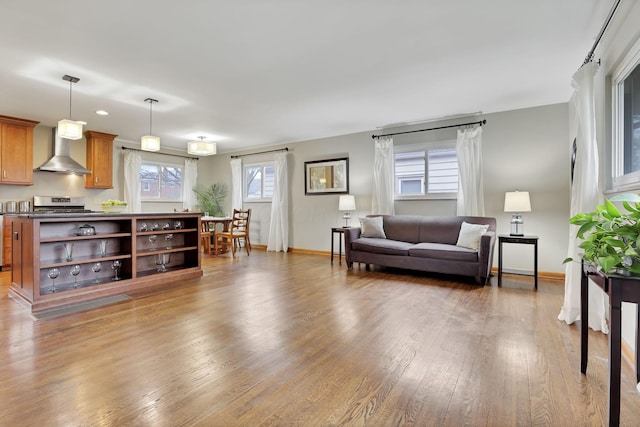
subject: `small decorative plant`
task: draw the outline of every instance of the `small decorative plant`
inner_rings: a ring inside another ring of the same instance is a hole
[[[576,236],[584,241],[578,246],[584,250],[583,260],[606,274],[640,275],[640,196],[632,194],[622,194],[606,200],[603,205],[598,205],[594,212],[577,214],[570,219],[570,223],[580,227]],[[614,201],[621,202],[626,212],[622,212],[615,206]],[[573,261],[572,257],[567,259],[563,262]]]
[[[229,192],[225,183],[215,183],[204,189],[195,188],[192,190],[196,193],[199,207],[203,212],[209,212],[210,215],[217,217],[224,216],[223,206],[225,200],[229,193]]]

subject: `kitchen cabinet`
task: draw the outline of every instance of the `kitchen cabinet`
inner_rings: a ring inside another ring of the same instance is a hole
[[[85,188],[89,188],[108,189],[113,188],[113,142],[117,135],[88,130],[85,132],[86,144],[86,168],[93,172],[85,176]]]
[[[0,116],[0,184],[29,185],[33,185],[33,129],[39,122],[5,116]]]
[[[12,244],[11,228],[12,226],[10,218],[3,216],[2,235],[2,269],[6,271],[10,269],[11,263],[11,242]]]
[[[69,215],[23,214],[6,215],[12,225],[12,281],[8,294],[30,306],[32,312],[73,304],[107,296],[119,295],[131,291],[172,282],[182,282],[202,275],[200,252],[200,213],[145,214],[102,214],[90,213]],[[79,233],[81,227],[95,229],[95,234]]]

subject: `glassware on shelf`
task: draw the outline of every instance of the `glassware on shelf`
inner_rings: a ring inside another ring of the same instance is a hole
[[[156,231],[160,230],[160,227],[158,223],[154,223],[151,227],[151,231]]]
[[[159,272],[165,272],[167,271],[166,267],[167,266],[165,265],[170,263],[170,258],[171,254],[169,253],[166,253],[162,254],[156,254],[155,259],[155,264],[161,266],[156,270]]]
[[[74,283],[73,288],[78,288],[77,277],[79,274],[81,270],[81,269],[80,265],[77,264],[71,267],[70,273],[74,278]]]
[[[182,229],[183,225],[181,220],[175,220],[174,223],[174,228],[175,230],[179,230]]]
[[[52,281],[51,293],[55,293],[56,292],[55,283],[55,279],[59,276],[60,272],[58,268],[50,268],[48,272],[48,276]]]
[[[92,271],[96,274],[96,278],[94,282],[95,284],[100,283],[100,281],[98,277],[98,273],[102,270],[102,267],[100,262],[97,262],[92,265]]]
[[[174,236],[171,232],[170,234],[166,234],[164,238],[167,243],[166,249],[170,249],[172,248],[171,244],[171,240],[172,240]]]
[[[121,268],[122,265],[120,260],[114,260],[112,263],[112,269],[113,269],[115,274],[112,280],[116,281],[121,279],[119,276],[119,272]]]
[[[68,243],[64,243],[64,248],[66,257],[66,261],[72,261],[73,249],[74,244],[71,242],[66,242]]]
[[[154,250],[155,250],[155,246],[157,239],[157,235],[153,234],[155,235],[150,235],[148,236],[148,240],[151,244],[151,249]]]
[[[146,223],[144,222],[142,222],[139,227],[139,231],[144,232],[146,232],[148,229],[148,227]]]
[[[106,248],[107,248],[108,241],[106,240],[101,240],[99,243],[101,257],[105,257],[107,252]]]
[[[166,223],[162,226],[162,230],[168,230],[170,229],[170,225],[168,222]]]

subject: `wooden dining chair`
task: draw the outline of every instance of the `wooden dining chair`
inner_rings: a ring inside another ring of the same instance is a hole
[[[208,222],[206,222],[200,221],[201,225],[201,234],[200,232],[204,252],[208,254],[212,253],[211,252],[211,237],[212,235]]]
[[[215,232],[214,237],[214,251],[216,254],[220,252],[220,247],[225,244],[230,247],[233,257],[235,257],[235,252],[237,247],[240,247],[239,240],[244,240],[244,247],[248,256],[251,248],[249,236],[249,230],[251,213],[251,209],[243,210],[234,209],[231,223],[228,231]]]

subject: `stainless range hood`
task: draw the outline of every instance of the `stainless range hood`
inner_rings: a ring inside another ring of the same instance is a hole
[[[70,141],[58,136],[57,132],[57,128],[54,127],[52,131],[53,151],[53,157],[48,160],[38,168],[34,169],[36,171],[53,172],[54,173],[82,175],[91,174],[92,171],[88,170],[70,157]]]

